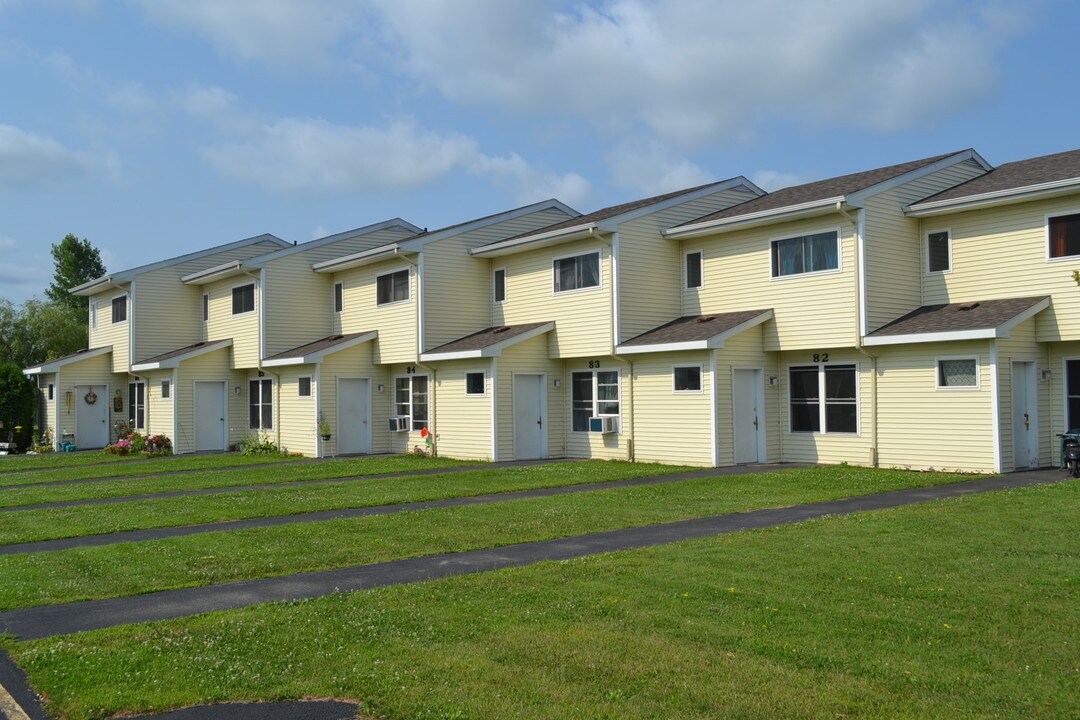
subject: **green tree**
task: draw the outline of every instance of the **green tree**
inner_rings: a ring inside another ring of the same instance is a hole
[[[75,316],[68,308],[53,302],[31,299],[17,307],[5,298],[0,298],[0,363],[11,363],[20,368],[30,367],[46,361],[69,355],[87,347],[88,333],[86,318]]]
[[[67,234],[59,244],[52,244],[51,250],[54,261],[54,279],[45,292],[47,297],[55,303],[70,309],[73,315],[79,315],[85,322],[88,305],[87,298],[70,295],[69,290],[76,286],[105,275],[106,271],[98,250],[86,239],[80,239],[72,234]]]
[[[34,405],[37,395],[35,384],[23,375],[20,367],[12,363],[0,364],[0,441],[17,443],[22,449],[29,445],[33,430]]]

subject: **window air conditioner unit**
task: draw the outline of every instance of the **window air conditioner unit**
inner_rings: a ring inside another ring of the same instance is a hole
[[[410,420],[410,416],[391,416],[389,419],[389,430],[392,432],[406,432],[409,430]]]
[[[619,417],[612,416],[610,417],[591,417],[589,421],[590,433],[611,434],[619,432]]]

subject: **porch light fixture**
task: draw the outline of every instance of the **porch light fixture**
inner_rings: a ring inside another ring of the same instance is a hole
[[[769,376],[769,385],[772,386],[777,386],[779,383],[779,377],[775,375],[771,375],[773,376]]]
[[[233,391],[234,395],[239,395],[241,392],[241,388],[239,385],[235,385]]]
[[[557,378],[553,380],[553,387],[558,389],[561,385],[561,380]]]
[[[1052,375],[1052,372],[1050,368],[1045,368],[1040,371],[1040,377],[1043,382],[1049,381]]]
[[[381,383],[377,385],[377,390],[380,394],[381,393],[385,390],[385,385]]]

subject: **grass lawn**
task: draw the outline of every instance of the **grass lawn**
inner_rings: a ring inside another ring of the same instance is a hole
[[[696,479],[651,486],[607,489],[562,496],[506,501],[487,505],[397,513],[390,515],[211,533],[162,540],[0,557],[0,609],[133,594],[489,547],[691,518],[824,500],[955,480],[958,476],[846,467],[800,469],[740,476]],[[564,484],[587,479],[615,478],[637,468],[655,473],[656,467],[611,463],[577,463],[567,466],[516,468],[514,477],[468,475],[379,482],[379,493],[397,492],[405,496],[448,497],[508,488]]]
[[[1080,485],[1076,481],[817,521],[653,548],[291,603],[284,603],[30,642],[2,641],[64,718],[96,718],[120,711],[143,712],[212,701],[324,697],[361,699],[375,717],[407,719],[492,718],[1015,718],[1022,719],[1079,717],[1080,557],[1076,540]]]
[[[479,462],[427,457],[403,454],[391,456],[330,460],[314,463],[285,463],[269,468],[242,468],[212,471],[207,466],[179,475],[169,475],[158,477],[130,477],[116,476],[110,479],[65,485],[55,485],[40,487],[11,487],[0,490],[0,507],[12,507],[20,505],[89,499],[132,496],[167,491],[269,484],[328,478],[359,476],[484,464]]]

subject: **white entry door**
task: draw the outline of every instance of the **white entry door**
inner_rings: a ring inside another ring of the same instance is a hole
[[[338,378],[338,454],[366,454],[371,452],[369,398],[370,380],[366,378]]]
[[[545,379],[544,375],[526,374],[513,374],[513,398],[514,444],[515,459],[537,459],[546,457],[547,448],[546,437],[547,428],[545,386]]]
[[[1035,383],[1035,362],[1012,362],[1012,373],[1013,437],[1014,463],[1015,469],[1038,467],[1037,398]]]
[[[760,430],[763,426],[761,407],[763,399],[763,390],[762,371],[758,369],[735,369],[733,375],[734,460],[736,464],[762,462]]]
[[[109,400],[107,386],[77,386],[75,390],[76,418],[76,429],[75,444],[80,449],[93,449],[102,448],[109,444],[110,436],[110,430],[108,422],[108,406]]]
[[[226,446],[226,386],[224,382],[194,382],[195,452],[212,451],[223,451]]]

